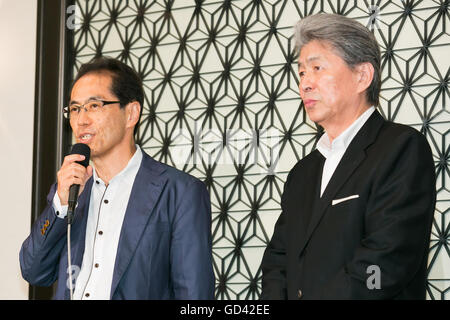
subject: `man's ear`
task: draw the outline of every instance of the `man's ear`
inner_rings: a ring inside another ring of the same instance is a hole
[[[357,76],[358,87],[357,89],[359,93],[366,91],[369,86],[371,85],[374,75],[374,68],[372,64],[368,62],[367,62],[359,64],[355,68],[355,69]]]
[[[127,127],[132,127],[138,124],[141,107],[139,102],[135,101],[132,101],[134,102],[130,102],[126,107],[127,125]]]

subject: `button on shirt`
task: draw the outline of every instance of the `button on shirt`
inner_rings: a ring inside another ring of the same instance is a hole
[[[110,180],[108,186],[99,178],[94,167],[93,176],[94,182],[92,186],[86,231],[85,242],[85,249],[81,269],[75,282],[74,299],[86,299],[105,300],[110,299],[112,282],[117,250],[123,221],[134,181],[142,160],[142,152],[139,146],[136,145],[136,152],[122,171]],[[61,206],[56,192],[53,204],[55,210],[60,218],[64,218],[67,213],[67,206]]]
[[[322,197],[323,193],[340,161],[351,142],[356,135],[375,110],[373,106],[367,110],[343,132],[330,143],[329,135],[325,132],[319,140],[317,144],[317,148],[322,155],[326,158],[323,169],[322,175],[320,196]]]

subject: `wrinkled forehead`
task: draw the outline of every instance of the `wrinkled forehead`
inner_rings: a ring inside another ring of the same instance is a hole
[[[308,57],[307,56],[306,60],[300,60],[300,56],[298,62],[298,68],[302,68],[306,66],[307,65],[311,64],[316,61],[320,61],[323,60],[323,56],[321,55],[313,55]]]
[[[327,61],[331,59],[333,60],[338,59],[342,60],[341,56],[335,48],[327,41],[313,40],[304,45],[300,49],[298,59],[298,67],[302,68],[315,62]]]

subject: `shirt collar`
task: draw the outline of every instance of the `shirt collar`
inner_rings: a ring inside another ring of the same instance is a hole
[[[129,161],[126,167],[110,180],[110,184],[114,181],[123,179],[134,178],[136,175],[140,167],[141,162],[143,157],[141,148],[136,143],[136,150],[134,154],[130,160]],[[98,176],[94,167],[93,173],[93,177],[94,181],[98,181],[104,184],[104,182]]]
[[[327,159],[331,153],[339,151],[345,151],[353,139],[359,131],[375,110],[375,106],[372,106],[361,115],[344,131],[330,143],[329,135],[326,132],[322,135],[317,144],[317,148],[322,155]]]

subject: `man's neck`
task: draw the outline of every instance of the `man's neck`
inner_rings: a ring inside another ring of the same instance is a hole
[[[368,110],[372,106],[369,104],[363,104],[352,110],[348,114],[344,115],[337,121],[327,124],[323,124],[324,129],[328,136],[330,143],[355,122],[364,112]]]
[[[99,157],[92,158],[97,176],[108,186],[110,180],[124,169],[127,165],[130,160],[136,152],[136,147],[134,143],[128,145],[124,148],[114,148],[106,154]]]

